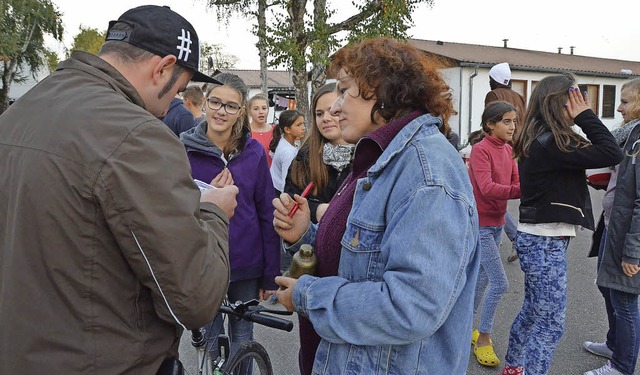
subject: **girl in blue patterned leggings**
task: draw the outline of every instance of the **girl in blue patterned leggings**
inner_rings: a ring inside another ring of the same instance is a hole
[[[548,76],[540,81],[532,93],[524,123],[514,142],[514,154],[518,160],[521,188],[521,200],[518,231],[516,237],[516,249],[525,278],[524,303],[511,328],[503,375],[523,374],[526,370],[526,375],[542,375],[548,373],[554,351],[564,331],[566,303],[566,253],[570,238],[575,236],[576,225],[594,230],[593,217],[584,169],[600,168],[619,163],[623,155],[614,138],[590,108],[586,93],[582,94],[570,74]],[[588,139],[583,138],[571,129],[574,123],[581,128]]]

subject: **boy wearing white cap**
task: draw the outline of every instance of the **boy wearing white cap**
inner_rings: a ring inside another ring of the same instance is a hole
[[[489,72],[491,91],[486,94],[485,101],[485,106],[494,101],[505,101],[513,105],[516,109],[517,114],[516,133],[523,122],[526,108],[524,98],[519,94],[511,89],[511,71],[508,63],[505,62],[494,65]]]

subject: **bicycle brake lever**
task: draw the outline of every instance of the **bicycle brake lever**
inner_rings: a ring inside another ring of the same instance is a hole
[[[280,310],[270,309],[265,307],[261,305],[258,305],[251,309],[253,312],[268,313],[278,315],[291,315],[294,313],[286,310]]]

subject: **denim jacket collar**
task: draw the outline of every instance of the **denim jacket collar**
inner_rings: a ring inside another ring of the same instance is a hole
[[[389,145],[375,163],[369,170],[368,175],[373,176],[378,175],[383,168],[399,153],[419,134],[430,135],[439,132],[442,125],[442,119],[429,114],[425,114],[418,117],[402,128],[400,132],[395,136]]]

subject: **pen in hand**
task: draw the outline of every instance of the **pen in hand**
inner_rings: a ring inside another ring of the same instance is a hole
[[[306,198],[314,187],[314,183],[312,182],[306,186],[304,190],[300,196],[304,198]],[[299,207],[299,205],[297,202],[289,213],[288,217],[293,217],[294,215],[297,211]]]

